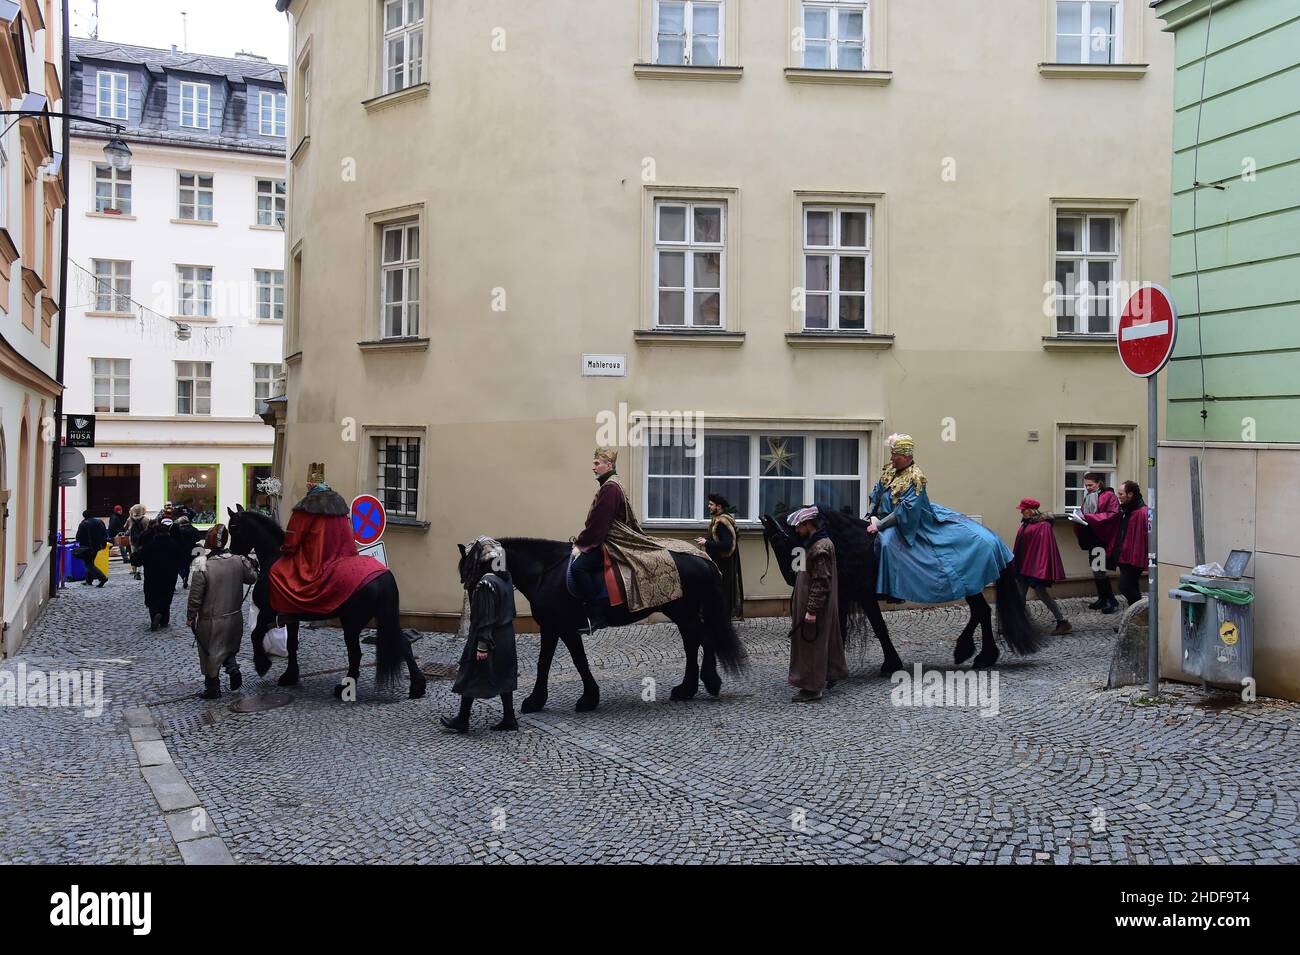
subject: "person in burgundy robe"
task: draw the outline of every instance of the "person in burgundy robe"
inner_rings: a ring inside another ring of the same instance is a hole
[[[356,591],[389,569],[372,557],[359,555],[353,535],[349,504],[326,484],[314,484],[292,511],[279,558],[269,569],[271,609],[280,614],[330,615]]]
[[[1040,601],[1051,613],[1056,622],[1052,635],[1066,635],[1073,629],[1049,591],[1051,584],[1065,579],[1063,564],[1056,542],[1051,518],[1041,512],[1041,503],[1034,499],[1026,498],[1021,500],[1018,506],[1022,516],[1022,523],[1017,532],[1013,549],[1017,582],[1023,596],[1032,588]]]
[[[1095,556],[1110,554],[1119,526],[1119,500],[1114,491],[1105,485],[1105,475],[1098,472],[1089,472],[1084,475],[1085,497],[1079,515],[1085,523],[1074,528],[1080,548],[1088,553],[1098,598],[1088,608],[1106,614],[1116,613],[1119,608],[1114,596],[1107,567],[1114,568],[1108,559],[1105,566],[1098,567]]]
[[[1142,497],[1139,484],[1130,480],[1122,483],[1119,490],[1120,517],[1116,534],[1110,553],[1112,560],[1119,566],[1119,591],[1130,607],[1144,595],[1139,586],[1141,575],[1148,565],[1149,523],[1149,510]]]

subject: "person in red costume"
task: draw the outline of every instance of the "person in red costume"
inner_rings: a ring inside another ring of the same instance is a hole
[[[1144,501],[1138,484],[1132,480],[1122,482],[1119,492],[1120,510],[1121,516],[1111,551],[1111,560],[1119,566],[1119,589],[1130,607],[1144,596],[1139,584],[1142,573],[1148,566],[1149,528],[1149,509]]]
[[[1022,516],[1022,522],[1017,532],[1013,549],[1015,570],[1020,591],[1024,596],[1031,587],[1040,601],[1052,614],[1057,623],[1051,635],[1058,636],[1070,633],[1073,628],[1048,590],[1052,584],[1065,579],[1064,568],[1054,534],[1051,518],[1041,512],[1041,502],[1031,498],[1021,499],[1018,507]]]
[[[1106,614],[1116,613],[1119,608],[1114,596],[1106,565],[1099,569],[1095,560],[1099,552],[1109,555],[1118,532],[1120,512],[1119,500],[1114,491],[1105,485],[1105,475],[1098,472],[1089,472],[1084,475],[1085,499],[1077,514],[1075,532],[1080,548],[1088,552],[1098,598],[1088,608]],[[1114,568],[1108,559],[1107,565]]]
[[[349,506],[343,498],[325,483],[309,485],[307,493],[292,509],[279,560],[269,570],[271,607],[278,614],[329,615],[359,589],[388,570],[375,558],[359,555],[353,536]]]

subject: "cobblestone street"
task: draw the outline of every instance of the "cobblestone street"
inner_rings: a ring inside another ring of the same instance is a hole
[[[228,853],[237,862],[845,862],[1212,863],[1300,861],[1300,707],[1272,700],[1221,706],[1207,704],[1198,688],[1167,684],[1163,702],[1140,706],[1141,690],[1102,691],[1115,621],[1085,610],[1086,599],[1064,601],[1077,629],[1027,660],[1002,656],[998,715],[984,717],[976,707],[895,707],[874,638],[850,648],[852,676],[815,705],[793,706],[785,679],[787,621],[746,620],[740,634],[750,653],[750,673],[725,680],[721,698],[671,703],[667,691],[682,677],[681,643],[671,625],[640,626],[598,635],[587,648],[603,697],[596,713],[572,712],[581,686],[562,646],[557,654],[547,711],[524,716],[520,733],[489,733],[498,705],[477,704],[471,736],[448,735],[436,721],[455,706],[447,674],[460,649],[453,636],[426,633],[415,648],[431,679],[425,700],[374,697],[372,669],[363,669],[358,703],[337,702],[331,693],[346,659],[339,632],[303,630],[302,679],[290,705],[254,713],[231,712],[233,700],[275,691],[282,659],[264,680],[254,674],[247,639],[240,654],[246,681],[241,693],[213,703],[196,699],[202,683],[178,592],[169,631],[149,633],[138,584],[118,566],[104,590],[72,585],[47,610],[24,650],[2,669],[101,669],[108,701],[101,715],[87,718],[79,709],[7,708],[0,718],[0,862],[198,862]],[[941,608],[886,614],[904,662],[947,665],[966,610]],[[520,635],[520,695],[532,688],[538,638]],[[161,788],[193,795],[161,807]],[[652,678],[656,701],[642,700]]]

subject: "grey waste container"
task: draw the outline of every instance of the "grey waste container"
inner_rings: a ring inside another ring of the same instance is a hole
[[[1240,690],[1244,681],[1253,677],[1253,582],[1240,577],[1250,558],[1250,552],[1233,551],[1224,569],[1231,576],[1217,577],[1192,574],[1180,575],[1180,587],[1169,591],[1169,596],[1180,602],[1182,669],[1191,675],[1200,677],[1204,685]]]

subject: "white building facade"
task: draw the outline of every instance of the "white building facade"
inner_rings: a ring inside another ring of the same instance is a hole
[[[279,68],[257,57],[218,58],[74,39],[71,95],[84,113],[121,123],[133,154],[129,173],[114,173],[103,160],[105,129],[73,123],[70,214],[78,224],[70,235],[68,344],[65,367],[65,419],[96,415],[96,447],[85,451],[87,470],[67,492],[66,519],[71,529],[85,508],[100,517],[141,502],[153,513],[167,501],[189,506],[200,525],[223,519],[226,506],[269,507],[272,502],[256,485],[271,473],[272,437],[259,415],[259,404],[274,395],[281,372],[284,309],[285,95]]]

